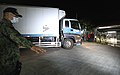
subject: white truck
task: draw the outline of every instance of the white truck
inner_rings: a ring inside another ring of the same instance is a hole
[[[24,6],[8,5],[0,5],[0,17],[2,17],[2,11],[7,7],[13,7],[17,8],[18,12],[24,17],[20,18],[19,17],[19,22],[16,24],[14,24],[15,29],[16,29],[20,32],[22,36],[33,42],[36,46],[45,47],[62,47],[66,49],[70,49],[73,48],[74,45],[80,45],[82,41],[81,38],[81,28],[80,24],[77,19],[69,19],[65,18],[65,16],[66,14],[64,10],[60,10],[59,8],[45,7],[28,6]]]

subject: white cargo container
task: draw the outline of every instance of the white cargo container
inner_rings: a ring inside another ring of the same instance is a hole
[[[59,8],[45,7],[26,6],[4,5],[0,5],[0,13],[7,7],[12,7],[17,8],[18,12],[24,17],[20,18],[19,17],[19,22],[17,24],[13,24],[16,29],[20,32],[22,36],[27,38],[27,39],[32,41],[35,45],[43,47],[60,47],[62,46],[67,49],[71,49],[75,43],[75,45],[79,45],[81,42],[81,29],[80,24],[77,19],[64,19],[66,14],[64,10],[60,10]],[[2,14],[0,14],[1,18],[2,16]]]

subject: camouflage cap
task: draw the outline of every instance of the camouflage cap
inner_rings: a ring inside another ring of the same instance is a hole
[[[10,7],[6,8],[4,11],[3,9],[3,13],[8,12],[10,12],[16,15],[16,17],[22,17],[22,15],[20,15],[17,11],[17,9],[12,7]]]

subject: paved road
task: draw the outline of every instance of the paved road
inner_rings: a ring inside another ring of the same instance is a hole
[[[34,52],[27,50],[21,50],[21,60],[23,63],[22,68],[21,75],[120,75],[120,48],[115,48],[110,46],[97,44],[96,43],[92,43],[84,42],[82,46],[79,46],[75,47],[71,50],[67,50],[60,48],[47,48],[47,53],[43,55],[39,55],[34,53]]]

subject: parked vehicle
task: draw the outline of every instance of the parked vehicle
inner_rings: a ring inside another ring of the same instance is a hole
[[[118,31],[107,31],[107,43],[110,45],[115,46],[119,46],[120,48],[120,32]]]
[[[79,21],[76,19],[69,19],[65,18],[66,13],[65,12],[64,10],[60,10],[59,8],[45,7],[28,6],[23,6],[7,5],[0,5],[0,15],[1,17],[2,10],[7,7],[13,7],[17,8],[21,15],[22,13],[23,17],[24,18],[19,18],[19,22],[16,24],[14,24],[14,27],[20,32],[22,36],[27,38],[27,39],[32,41],[33,43],[34,44],[41,47],[62,47],[66,49],[70,49],[73,48],[74,45],[80,45],[81,41],[82,43],[81,36],[81,27]]]

